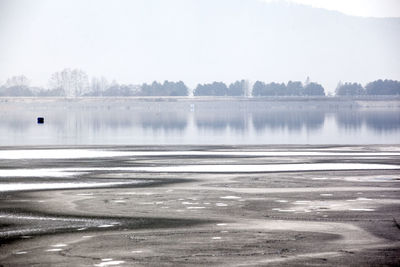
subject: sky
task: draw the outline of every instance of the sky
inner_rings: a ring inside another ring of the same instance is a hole
[[[356,16],[371,17],[400,17],[400,0],[263,0],[268,2],[275,1],[283,1],[301,4],[311,6],[317,8],[321,8],[338,11],[348,15]]]
[[[25,74],[34,86],[47,86],[50,75],[65,68],[77,68],[86,71],[89,76],[104,76],[110,81],[114,79],[121,83],[139,84],[145,82],[170,80],[175,81],[182,80],[193,89],[198,83],[221,81],[228,83],[246,78],[252,82],[259,80],[267,82],[286,82],[290,80],[305,81],[308,75],[312,81],[321,83],[328,91],[333,91],[339,81],[355,81],[363,84],[379,78],[400,79],[400,36],[400,19],[373,19],[364,17],[399,16],[399,0],[334,0],[286,0],[279,1],[251,0],[29,0],[0,0],[0,83],[4,83],[10,76]]]

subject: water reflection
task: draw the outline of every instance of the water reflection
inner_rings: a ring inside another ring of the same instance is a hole
[[[299,131],[305,128],[310,131],[317,130],[323,127],[325,118],[325,112],[322,110],[317,110],[313,109],[311,110],[272,110],[261,112],[257,112],[252,114],[252,118],[253,124],[255,129],[259,131],[269,129],[273,130],[280,129],[287,129],[290,131]]]
[[[137,114],[139,121],[142,128],[146,129],[150,128],[154,131],[160,130],[169,131],[184,131],[187,126],[187,114],[183,113],[182,115],[177,112],[141,112]]]
[[[353,130],[358,130],[365,125],[368,129],[380,132],[384,132],[397,131],[400,129],[400,110],[346,110],[335,113],[335,115],[338,126],[341,128]]]
[[[200,111],[196,111],[194,115],[197,128],[202,129],[206,129],[218,131],[225,130],[229,127],[231,129],[238,131],[245,131],[248,127],[248,116],[249,116],[246,112],[242,111],[242,112],[234,110],[226,110],[210,111],[202,110]]]
[[[400,129],[400,112],[399,112],[378,111],[380,112],[364,112],[366,113],[365,118],[365,120],[367,127],[371,128],[378,131],[394,131]]]
[[[193,106],[189,103],[144,103],[134,106],[108,104],[99,106],[67,105],[14,105],[10,104],[0,107],[0,145],[72,144],[201,144],[222,142],[231,144],[298,143],[399,143],[400,125],[400,109],[351,109],[295,108],[275,108],[241,103],[234,105],[206,104]],[[39,115],[45,117],[45,125],[36,125],[36,119]]]
[[[362,127],[363,123],[363,117],[361,113],[361,112],[350,112],[347,109],[346,111],[342,111],[336,112],[335,116],[337,124],[340,126],[338,127],[348,130],[358,130]]]

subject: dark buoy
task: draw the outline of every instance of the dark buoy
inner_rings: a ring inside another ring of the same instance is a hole
[[[44,118],[42,117],[38,117],[37,119],[37,123],[40,124],[44,124]]]

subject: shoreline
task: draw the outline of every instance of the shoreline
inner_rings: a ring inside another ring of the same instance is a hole
[[[66,106],[75,106],[79,105],[83,106],[100,105],[120,104],[125,105],[136,104],[145,105],[151,103],[155,104],[174,105],[176,109],[184,109],[189,111],[200,108],[204,105],[219,104],[233,104],[242,106],[248,104],[254,108],[258,105],[268,105],[269,108],[283,108],[287,109],[304,108],[334,109],[343,108],[379,108],[400,108],[400,96],[395,95],[393,96],[359,96],[339,97],[335,96],[313,97],[309,96],[305,97],[286,96],[256,97],[219,97],[215,96],[205,97],[180,97],[148,96],[126,97],[32,97],[0,97],[0,102],[2,105],[15,104],[39,104],[46,103],[47,106],[54,104],[62,104]]]

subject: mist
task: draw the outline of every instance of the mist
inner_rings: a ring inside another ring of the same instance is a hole
[[[267,266],[400,266],[400,171],[400,19],[399,0],[0,0],[0,266]]]
[[[251,81],[286,82],[290,80],[304,81],[307,77],[322,84],[328,93],[334,91],[338,81],[356,81],[364,84],[375,79],[400,79],[400,36],[400,18],[369,18],[349,16],[337,12],[284,2],[266,2],[255,0],[173,0],[169,1],[157,0],[118,1],[98,0],[73,1],[27,0],[0,0],[0,9],[0,81],[4,82],[9,76],[24,74],[36,85],[46,86],[51,74],[67,67],[83,69],[91,76],[104,76],[108,79],[130,84],[168,80],[183,81],[193,89],[197,83],[220,81],[228,83],[241,79],[247,79]]]

